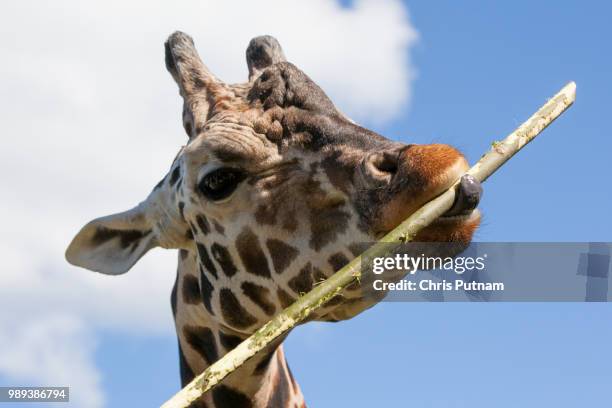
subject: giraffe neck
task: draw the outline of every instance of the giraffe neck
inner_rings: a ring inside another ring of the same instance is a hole
[[[202,301],[202,295],[197,278],[199,273],[194,255],[186,251],[180,251],[179,264],[176,281],[172,293],[172,305],[178,339],[181,378],[182,386],[186,385],[196,376],[240,343],[246,336],[221,325],[207,310]],[[191,407],[223,408],[221,407],[254,408],[265,407],[292,408],[305,406],[302,394],[290,371],[285,358],[282,345],[283,338],[279,340],[248,361],[222,381],[219,385]]]

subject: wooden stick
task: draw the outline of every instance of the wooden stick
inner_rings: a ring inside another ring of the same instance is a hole
[[[271,342],[298,324],[355,280],[361,277],[361,263],[391,252],[394,246],[389,243],[399,244],[412,240],[417,233],[451,208],[455,198],[455,185],[419,209],[377,243],[326,280],[301,297],[236,347],[209,367],[162,406],[162,408],[184,408],[222,381],[225,377],[264,348]],[[568,108],[575,101],[576,83],[570,82],[526,121],[502,141],[493,143],[492,147],[467,173],[483,182],[509,159],[531,141]]]

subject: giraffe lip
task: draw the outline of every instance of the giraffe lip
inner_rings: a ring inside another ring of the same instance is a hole
[[[459,222],[468,222],[480,217],[480,212],[477,208],[468,212],[456,215],[447,215],[445,214],[439,217],[434,223],[438,222],[439,223],[446,223],[450,222],[454,223]]]
[[[471,222],[480,217],[481,213],[477,208],[468,212],[460,214],[454,215],[448,215],[447,213],[441,216],[437,219],[432,222],[432,224],[443,225],[447,224],[450,225],[455,225],[459,223],[467,223]],[[375,240],[380,240],[395,228],[387,230],[381,230],[374,233]]]
[[[450,209],[446,213],[442,215],[443,218],[468,216],[474,212],[480,201],[483,191],[480,182],[470,174],[464,174],[461,178],[458,184],[454,202]]]

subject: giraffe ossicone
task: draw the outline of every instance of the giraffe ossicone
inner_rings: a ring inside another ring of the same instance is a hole
[[[125,212],[96,219],[82,227],[65,252],[69,263],[106,274],[124,274],[149,250],[157,246],[179,250],[178,272],[171,300],[177,331],[182,382],[186,383],[321,280],[325,279],[422,205],[449,187],[469,166],[458,150],[444,144],[416,145],[391,141],[354,123],[338,111],[322,90],[303,72],[287,61],[277,40],[269,36],[253,38],[247,49],[248,83],[226,84],[214,76],[202,62],[189,35],[176,31],[165,43],[165,65],[177,84],[183,100],[182,121],[189,140],[176,157],[168,173],[141,204]],[[303,407],[305,401],[285,362],[281,339],[233,373],[194,406],[221,407]],[[452,212],[420,232],[416,240],[426,242],[455,242],[458,248],[467,246],[481,218],[475,207],[481,192],[472,185],[465,195],[466,204],[456,203]],[[356,285],[311,315],[309,320],[337,321],[350,318],[376,303],[363,295]]]

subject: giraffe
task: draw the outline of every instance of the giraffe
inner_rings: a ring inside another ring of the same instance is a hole
[[[426,202],[451,186],[469,166],[459,150],[444,144],[419,145],[394,142],[354,123],[336,108],[323,91],[297,67],[287,61],[278,41],[270,36],[255,37],[249,44],[246,53],[249,77],[246,83],[229,85],[216,78],[202,62],[190,36],[176,31],[165,42],[165,63],[183,98],[182,121],[188,138],[165,175],[145,200],[131,210],[91,220],[78,232],[65,253],[71,264],[113,276],[127,272],[146,252],[155,247],[178,249],[178,271],[170,299],[178,338],[180,376],[183,386],[317,283],[327,278]],[[304,398],[284,358],[282,338],[235,371],[218,386],[195,403],[193,407],[305,407]],[[476,208],[481,193],[461,183],[457,201],[449,212],[417,235],[417,242],[451,242],[465,248],[479,224],[480,214]],[[337,321],[353,317],[377,302],[364,296],[358,284],[353,284],[306,320]]]

